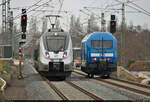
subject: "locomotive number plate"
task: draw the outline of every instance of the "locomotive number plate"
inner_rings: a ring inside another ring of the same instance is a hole
[[[55,65],[56,64],[57,65],[61,63],[58,62],[54,62],[53,64]]]
[[[58,58],[58,55],[56,54],[53,56],[56,58]]]
[[[59,60],[53,60],[54,64],[55,63],[59,62]]]

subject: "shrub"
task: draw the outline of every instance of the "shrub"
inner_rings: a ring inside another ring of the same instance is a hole
[[[128,67],[131,67],[129,66],[137,61],[134,59],[132,59],[128,61]]]
[[[1,70],[0,74],[8,74],[10,72],[11,68],[10,69],[11,63],[12,62],[8,61],[0,60],[1,68]]]

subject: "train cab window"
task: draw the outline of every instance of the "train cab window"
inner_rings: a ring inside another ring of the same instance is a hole
[[[65,41],[66,37],[67,36],[47,36],[46,38],[46,42],[48,50],[49,51],[64,51],[65,49],[66,39]]]
[[[91,43],[92,49],[103,49],[101,48],[106,49],[112,49],[113,47],[113,41],[111,40],[92,40]]]

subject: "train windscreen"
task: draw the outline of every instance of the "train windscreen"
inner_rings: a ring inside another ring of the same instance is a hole
[[[48,51],[64,51],[65,49],[65,43],[66,39],[65,41],[66,37],[67,36],[46,36],[46,40],[47,46]]]
[[[92,49],[103,49],[101,48],[106,49],[112,49],[113,47],[113,41],[111,40],[92,40],[91,45],[92,45]]]

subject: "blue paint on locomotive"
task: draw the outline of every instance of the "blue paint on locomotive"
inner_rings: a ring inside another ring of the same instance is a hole
[[[110,72],[116,71],[117,65],[117,41],[115,37],[110,33],[106,32],[94,32],[94,33],[87,35],[83,38],[81,45],[81,70],[88,73],[99,74],[104,73],[102,72],[107,72],[112,73]],[[101,60],[105,61],[106,63],[104,64],[108,67],[105,69],[110,69],[106,71],[102,70],[104,68],[102,68],[97,64],[101,64]],[[99,67],[100,68],[95,68],[95,67]]]

